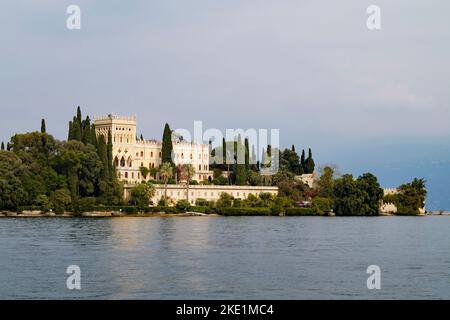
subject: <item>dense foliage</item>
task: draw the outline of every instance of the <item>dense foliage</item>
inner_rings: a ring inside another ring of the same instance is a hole
[[[35,205],[47,210],[53,209],[57,212],[62,212],[66,210],[79,211],[79,205],[85,206],[95,198],[95,204],[119,204],[122,200],[122,188],[116,177],[115,169],[112,164],[111,155],[112,148],[107,145],[111,140],[105,141],[105,137],[100,136],[98,143],[95,134],[95,129],[90,123],[89,116],[82,122],[80,109],[78,108],[77,115],[69,125],[69,141],[60,142],[46,132],[45,120],[41,120],[41,131],[14,135],[8,145],[8,151],[0,150],[0,209],[15,210],[19,207]],[[92,200],[82,200],[88,197]]]

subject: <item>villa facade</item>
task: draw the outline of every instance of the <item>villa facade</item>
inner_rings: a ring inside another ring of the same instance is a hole
[[[218,201],[222,193],[226,193],[234,197],[234,198],[245,199],[251,194],[257,196],[263,193],[268,193],[274,196],[278,195],[278,187],[266,186],[243,186],[227,185],[223,186],[213,185],[191,185],[189,188],[189,202],[193,205],[197,199],[204,199],[208,201]],[[174,204],[178,201],[187,199],[187,186],[184,184],[179,184],[175,185],[167,185],[167,196]],[[155,205],[163,197],[165,190],[164,185],[155,184],[155,195],[151,200]],[[130,184],[124,185],[124,198],[127,199],[130,197],[130,193],[134,185]]]
[[[104,135],[107,140],[110,132],[112,139],[112,153],[119,179],[129,184],[136,184],[146,180],[156,178],[151,176],[143,177],[141,173],[140,167],[146,167],[150,169],[159,167],[162,162],[162,142],[155,140],[142,140],[137,138],[137,122],[136,117],[124,117],[111,114],[104,117],[95,117],[95,126],[97,135]],[[173,139],[173,160],[175,165],[182,164],[192,164],[197,172],[193,179],[199,181],[206,180],[212,177],[213,173],[209,169],[209,146],[206,144],[199,144],[186,141],[182,139]]]

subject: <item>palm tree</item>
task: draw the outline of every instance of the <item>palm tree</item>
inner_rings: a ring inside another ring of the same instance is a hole
[[[189,203],[189,185],[191,180],[195,175],[195,169],[193,165],[191,164],[184,164],[183,167],[183,178],[186,179],[187,191],[187,200]]]
[[[167,185],[168,181],[173,175],[173,168],[170,162],[164,162],[161,166],[159,170],[159,174],[160,178],[164,181],[165,190],[164,197],[164,201],[166,207],[167,205]]]

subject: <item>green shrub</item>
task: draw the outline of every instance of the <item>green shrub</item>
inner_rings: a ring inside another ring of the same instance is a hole
[[[161,210],[163,212],[171,214],[176,214],[181,212],[181,210],[176,207],[174,207],[164,206],[166,207],[162,207]]]
[[[190,209],[190,211],[200,213],[211,213],[212,211],[210,207],[206,206],[192,206]]]
[[[313,199],[311,207],[315,214],[320,215],[324,215],[332,210],[332,202],[330,198],[321,197],[317,197]]]
[[[84,212],[91,212],[95,211],[96,203],[96,198],[92,197],[87,197],[79,200],[78,204],[79,212],[83,213]]]
[[[225,216],[268,216],[272,215],[272,211],[270,208],[260,207],[239,207],[241,208],[233,207],[219,207],[217,210],[218,213]]]
[[[191,203],[190,205],[189,201],[182,199],[184,200],[179,200],[176,205],[176,208],[182,211],[186,211],[191,207]]]
[[[216,203],[216,205],[218,208],[231,207],[234,197],[227,193],[223,192],[222,192],[219,199]]]
[[[17,212],[20,213],[22,213],[24,211],[44,211],[42,207],[40,206],[36,206],[36,205],[34,206],[21,206],[17,208]]]
[[[311,216],[315,215],[313,209],[311,208],[296,207],[294,208],[287,208],[286,211],[286,216]]]
[[[50,201],[46,195],[42,194],[41,194],[37,196],[35,201],[36,205],[40,207],[43,212],[49,212],[51,209],[51,205]]]
[[[208,205],[208,201],[207,200],[202,198],[198,198],[195,203],[196,206],[206,206]]]

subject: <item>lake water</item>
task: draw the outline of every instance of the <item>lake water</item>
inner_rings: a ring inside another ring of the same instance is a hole
[[[91,299],[350,299],[367,298],[374,299],[399,298],[450,299],[450,217],[357,217],[341,218],[301,217],[202,217],[150,218],[0,218],[0,299],[86,298]],[[66,286],[66,270],[69,265],[78,265],[81,269],[81,290],[68,290]],[[378,265],[381,269],[381,290],[367,290],[366,281],[369,276],[366,272],[368,265]]]

